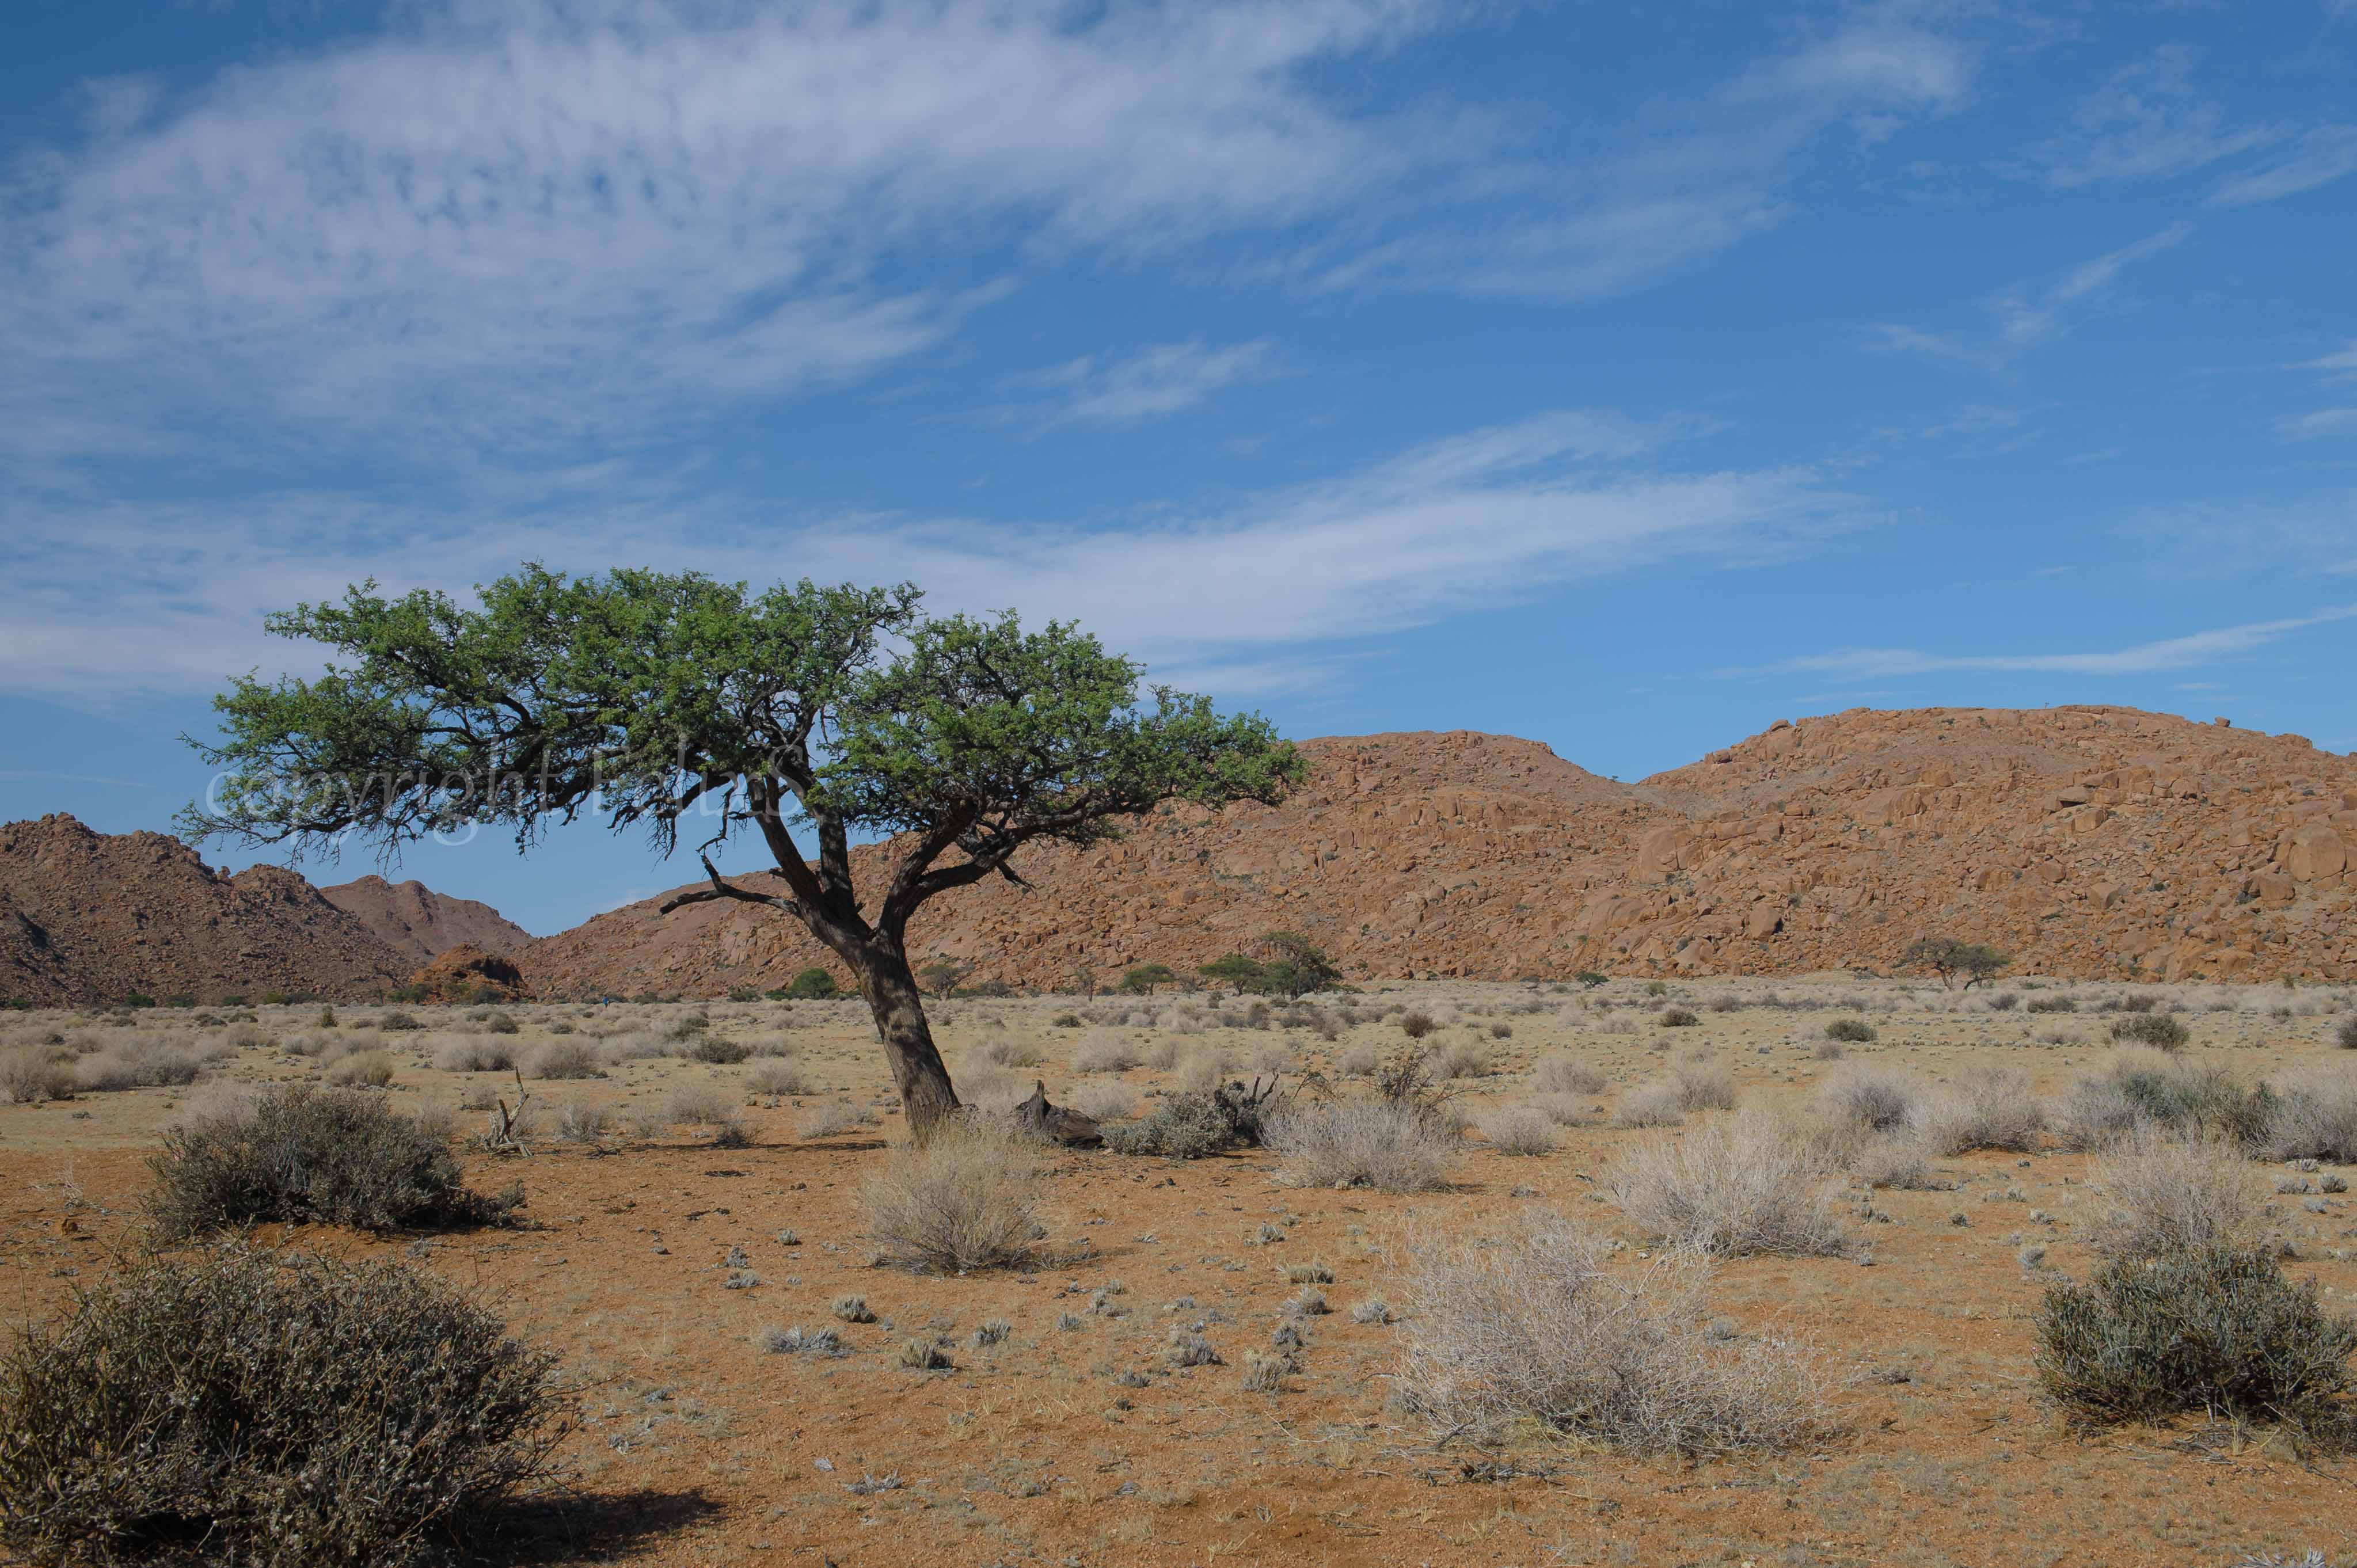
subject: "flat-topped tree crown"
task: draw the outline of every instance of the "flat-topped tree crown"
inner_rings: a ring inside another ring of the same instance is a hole
[[[918,589],[780,585],[758,594],[698,575],[628,570],[576,578],[531,564],[479,590],[472,607],[426,589],[387,599],[369,582],[333,602],[273,614],[269,630],[328,649],[331,663],[317,678],[239,679],[215,700],[224,738],[196,746],[223,774],[210,797],[180,815],[184,834],[333,853],[350,838],[394,854],[402,843],[472,824],[506,824],[527,850],[550,822],[601,816],[616,830],[640,826],[668,854],[691,814],[710,828],[699,843],[709,884],[663,906],[724,898],[770,905],[798,918],[858,975],[914,1126],[929,1130],[957,1101],[931,1038],[904,948],[908,919],[931,896],[996,875],[1017,882],[1017,852],[1039,838],[1084,844],[1117,832],[1120,821],[1176,799],[1215,808],[1247,799],[1274,804],[1304,772],[1300,757],[1259,715],[1221,715],[1205,698],[1155,686],[1140,701],[1138,667],[1066,622],[1027,632],[1015,616],[926,618]],[[759,833],[788,891],[770,895],[732,883],[713,867],[708,853],[748,825]],[[848,844],[864,834],[892,834],[888,883],[863,894],[853,884]]]

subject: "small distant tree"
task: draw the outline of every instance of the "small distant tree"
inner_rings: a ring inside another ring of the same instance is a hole
[[[1097,975],[1093,965],[1084,962],[1074,966],[1074,990],[1092,998],[1098,993]]]
[[[1229,985],[1239,994],[1260,987],[1265,981],[1265,972],[1261,963],[1241,953],[1231,953],[1200,967],[1200,972],[1213,983]]]
[[[970,966],[949,960],[936,960],[916,970],[917,977],[924,989],[938,997],[949,997],[970,972]]]
[[[838,993],[838,985],[833,975],[823,967],[812,966],[798,972],[784,989],[786,999],[813,1000],[832,998]]]
[[[1148,963],[1131,968],[1125,974],[1120,983],[1120,990],[1130,994],[1152,994],[1157,985],[1176,983],[1178,977],[1167,964]]]
[[[1177,799],[1215,809],[1242,800],[1275,803],[1305,768],[1265,718],[1216,714],[1208,699],[1139,683],[1140,669],[1065,622],[1026,632],[1012,612],[992,618],[923,616],[919,589],[779,585],[759,594],[702,575],[626,569],[576,579],[533,564],[479,588],[471,607],[424,589],[387,599],[371,584],[267,618],[271,632],[325,649],[329,667],[315,679],[240,677],[215,702],[224,738],[197,747],[221,773],[206,801],[181,813],[184,834],[333,853],[355,838],[391,858],[404,843],[479,824],[509,825],[527,850],[549,824],[602,815],[614,830],[643,828],[665,854],[697,815],[712,829],[698,846],[708,882],[662,908],[726,899],[774,909],[798,921],[845,962],[868,1004],[913,1133],[925,1138],[959,1105],[905,950],[908,921],[929,898],[996,876],[1021,886],[1015,857],[1035,840],[1087,845],[1118,834],[1118,823]],[[723,876],[710,853],[747,828],[758,833],[782,888],[772,892]],[[855,835],[888,839],[877,886],[856,888],[850,846]]]
[[[1263,936],[1262,947],[1265,956],[1261,964],[1260,989],[1292,998],[1333,988],[1341,979],[1340,970],[1331,963],[1321,950],[1296,932],[1274,931]]]
[[[1578,972],[1575,978],[1576,982],[1584,988],[1591,990],[1601,986],[1609,983],[1609,978],[1607,974],[1592,970]]]
[[[1944,988],[1953,989],[1959,977],[1963,979],[1964,990],[1991,980],[2010,964],[2010,958],[1989,946],[1968,943],[1951,938],[1927,936],[1917,940],[1902,953],[1901,963],[1932,971],[1942,980]]]

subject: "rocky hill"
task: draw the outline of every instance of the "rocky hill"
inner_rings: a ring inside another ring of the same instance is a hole
[[[195,851],[169,836],[148,832],[101,835],[69,815],[0,825],[0,997],[48,1004],[116,1000],[133,993],[215,1000],[231,993],[308,993],[340,998],[375,995],[404,981],[416,965],[291,870],[262,865],[231,875],[208,865]]]
[[[2356,979],[2357,759],[2319,751],[2307,741],[2109,706],[2042,710],[1861,710],[1778,725],[1704,760],[1628,786],[1600,779],[1533,742],[1469,733],[1394,735],[1305,742],[1309,781],[1279,808],[1165,809],[1116,843],[1081,851],[1042,846],[1020,864],[1031,891],[988,884],[934,901],[911,932],[913,950],[1021,986],[1069,983],[1086,969],[1103,982],[1144,961],[1190,969],[1276,928],[1305,932],[1356,978],[1563,975],[1590,967],[1620,973],[1793,972],[1858,967],[1887,971],[1914,938],[1933,931],[2001,946],[2024,972],[2067,975]],[[654,898],[528,947],[518,959],[532,984],[549,994],[717,994],[735,985],[773,986],[829,956],[775,912],[722,902],[657,916]],[[866,887],[882,852],[858,852]]]
[[[494,955],[511,956],[533,940],[532,934],[510,921],[488,904],[442,896],[413,878],[395,885],[371,874],[353,881],[319,888],[322,897],[358,919],[413,968],[460,946],[473,946]]]

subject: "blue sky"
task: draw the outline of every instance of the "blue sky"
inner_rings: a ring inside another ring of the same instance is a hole
[[[162,826],[205,777],[181,745],[229,671],[308,666],[260,631],[261,614],[362,577],[462,590],[525,559],[925,584],[935,606],[1074,617],[1167,678],[1269,712],[1295,736],[1461,726],[1528,735],[1603,774],[1638,778],[1791,716],[1862,705],[2126,703],[2357,743],[2357,5],[1512,5],[1420,0],[837,5],[16,4],[0,33],[0,818],[68,809],[105,831]],[[400,870],[550,930],[686,874],[578,829],[522,864],[502,840],[411,850]]]

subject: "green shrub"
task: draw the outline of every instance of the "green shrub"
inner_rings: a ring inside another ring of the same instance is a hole
[[[2065,1280],[2046,1292],[2039,1326],[2038,1369],[2050,1393],[2087,1418],[2107,1421],[2148,1420],[2179,1411],[2201,1409],[2239,1417],[2280,1418],[2313,1429],[2344,1418],[2352,1381],[2349,1358],[2357,1350],[2357,1321],[2323,1313],[2314,1283],[2294,1283],[2264,1251],[2211,1248],[2181,1251],[2147,1261],[2123,1257],[2107,1263],[2084,1285]]]
[[[2272,1118],[2274,1092],[2265,1085],[2247,1090],[2224,1068],[2212,1067],[2163,1072],[2127,1070],[2117,1073],[2115,1079],[2137,1118],[2173,1131],[2209,1133],[2248,1145],[2263,1136]]]
[[[813,966],[799,972],[785,988],[787,999],[825,999],[838,994],[838,985],[833,975],[823,968]]]
[[[126,994],[122,1000],[121,1005],[127,1008],[143,1009],[154,1008],[156,1004],[155,997],[149,994],[135,991]]]
[[[1263,1141],[1265,1097],[1256,1097],[1237,1083],[1209,1090],[1188,1090],[1170,1097],[1159,1111],[1135,1124],[1103,1129],[1104,1145],[1119,1154],[1192,1160],[1238,1146],[1257,1145]]]
[[[377,1230],[494,1218],[500,1206],[465,1191],[457,1164],[439,1139],[380,1097],[355,1090],[296,1084],[242,1104],[193,1117],[165,1134],[163,1150],[149,1162],[157,1183],[146,1202],[164,1238],[175,1240],[249,1223],[277,1221],[326,1222]]]
[[[738,984],[728,988],[726,998],[732,1003],[752,1003],[761,999],[762,993],[758,987],[748,984]]]
[[[1833,1040],[1854,1043],[1871,1043],[1878,1039],[1878,1032],[1873,1026],[1859,1018],[1841,1018],[1830,1022],[1824,1030],[1824,1037]]]
[[[2140,1044],[2166,1051],[2180,1050],[2190,1039],[2190,1032],[2181,1021],[2171,1015],[2149,1012],[2125,1015],[2111,1025],[2109,1034],[2114,1041],[2126,1044]]]
[[[1690,1009],[1680,1007],[1670,1007],[1663,1010],[1657,1017],[1656,1022],[1662,1027],[1688,1027],[1699,1025],[1699,1016]]]
[[[155,1561],[283,1568],[406,1563],[463,1515],[537,1475],[557,1432],[551,1359],[506,1338],[498,1321],[449,1286],[402,1267],[281,1256],[239,1242],[187,1258],[156,1257],[82,1296],[61,1324],[23,1336],[0,1359],[0,1539],[37,1560]]]
[[[2077,1012],[2076,1001],[2070,996],[2035,997],[2025,1004],[2026,1013],[2037,1015],[2069,1014]]]

